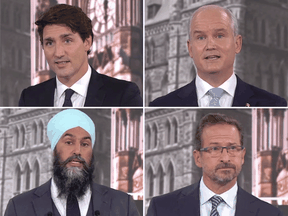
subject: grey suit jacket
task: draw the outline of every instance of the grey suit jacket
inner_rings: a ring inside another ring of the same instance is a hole
[[[42,185],[36,188],[22,194],[16,196],[10,200],[7,206],[4,216],[48,216],[53,212],[52,207],[52,203],[53,201],[51,197],[51,178],[49,181]],[[92,195],[93,207],[94,211],[99,211],[101,216],[139,216],[139,214],[135,204],[131,196],[123,192],[115,190],[105,186],[94,183],[92,185]]]

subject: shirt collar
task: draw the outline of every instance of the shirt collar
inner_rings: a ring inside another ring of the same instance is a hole
[[[202,176],[200,183],[200,204],[202,205],[209,201],[209,200],[212,196],[217,195],[221,197],[229,207],[234,208],[235,208],[235,206],[234,199],[236,198],[238,189],[237,183],[230,189],[227,191],[221,194],[216,194],[207,187],[204,182]]]
[[[86,97],[89,83],[91,75],[91,69],[90,65],[88,65],[88,69],[86,73],[75,83],[69,88],[73,90],[79,94],[84,97]],[[58,77],[56,75],[56,84],[57,100],[59,99],[64,92],[68,87],[59,81]]]
[[[210,89],[214,88],[214,87],[210,85],[210,84],[199,77],[197,73],[195,82],[198,99],[201,99]],[[223,84],[218,87],[221,88],[227,93],[231,96],[234,97],[235,89],[236,91],[237,80],[236,75],[233,73]]]

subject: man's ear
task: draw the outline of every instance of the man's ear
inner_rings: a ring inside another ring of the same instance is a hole
[[[200,151],[196,150],[194,150],[193,153],[195,164],[200,168],[202,168],[201,158],[202,160],[201,155]]]
[[[240,53],[240,52],[242,48],[242,36],[241,35],[237,35],[235,38],[235,52],[236,54]]]
[[[187,47],[190,57],[193,58],[192,47],[191,41],[188,39],[187,42]]]
[[[85,39],[84,44],[85,49],[86,53],[91,47],[92,45],[92,39],[91,34],[89,37]]]

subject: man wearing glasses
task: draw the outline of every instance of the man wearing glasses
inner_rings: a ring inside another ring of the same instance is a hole
[[[244,158],[246,150],[243,146],[243,136],[241,127],[238,121],[225,115],[216,113],[217,114],[208,114],[202,118],[196,132],[196,148],[193,152],[194,159],[197,166],[202,168],[202,177],[199,183],[183,188],[168,194],[153,198],[150,203],[147,216],[170,216],[174,215],[189,216],[265,216],[281,216],[282,214],[277,208],[259,199],[248,193],[237,185],[237,177],[241,170],[244,163]]]

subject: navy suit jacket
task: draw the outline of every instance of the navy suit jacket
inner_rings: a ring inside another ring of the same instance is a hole
[[[47,216],[49,212],[53,213],[52,207],[53,201],[51,197],[51,180],[42,185],[34,189],[14,197],[9,202],[6,210],[4,216]],[[135,204],[131,196],[123,192],[115,190],[99,184],[93,183],[92,186],[92,195],[93,207],[94,211],[99,211],[101,216],[139,216],[139,214]]]
[[[98,73],[92,68],[91,76],[88,87],[87,94],[84,106],[86,107],[93,106],[142,106],[143,102],[142,98],[141,98],[139,89],[136,84],[126,81],[117,79]],[[19,102],[19,106],[54,106],[54,94],[56,86],[56,77],[49,80],[34,86],[31,86],[23,90]]]
[[[152,198],[148,211],[147,216],[200,216],[200,210],[199,187],[199,182],[168,194]],[[241,187],[238,187],[236,207],[235,216],[282,216],[280,210],[273,206],[244,191]]]
[[[237,84],[233,101],[232,106],[237,106],[237,107],[250,105],[251,107],[258,106],[266,107],[267,106],[271,107],[274,106],[287,106],[287,103],[285,99],[261,89],[251,85],[244,82],[236,75],[237,79]],[[171,106],[175,107],[188,106],[198,106],[198,100],[196,91],[195,78],[192,82],[179,89],[172,92],[164,96],[158,98],[151,102],[150,102],[149,106],[164,106],[162,107]]]

